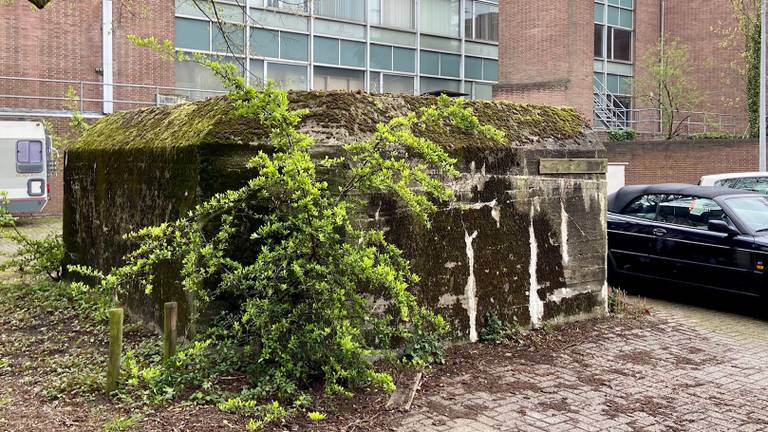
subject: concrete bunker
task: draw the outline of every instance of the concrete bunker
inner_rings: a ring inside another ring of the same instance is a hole
[[[410,215],[397,212],[385,198],[372,198],[363,217],[383,228],[391,240],[405,251],[423,282],[415,290],[421,302],[439,312],[452,324],[456,337],[477,340],[487,312],[528,327],[601,315],[606,311],[605,148],[588,134],[584,120],[572,109],[497,102],[468,102],[482,122],[491,124],[507,132],[508,142],[504,147],[458,131],[424,132],[458,159],[461,176],[452,183],[460,202],[436,213],[431,230],[410,221]],[[68,263],[86,264],[105,271],[119,264],[130,246],[122,236],[138,228],[178,218],[213,194],[242,185],[251,176],[244,164],[268,135],[254,119],[233,118],[229,99],[221,97],[199,102],[117,113],[99,121],[66,153],[64,181],[64,236]],[[293,107],[309,109],[299,129],[317,140],[312,152],[319,157],[340,151],[341,145],[363,139],[371,133],[377,123],[433,103],[435,98],[351,93],[296,92],[289,95]],[[162,274],[152,295],[132,291],[124,300],[131,312],[150,322],[161,323],[162,303],[173,300],[180,302],[180,316],[188,316],[195,304],[174,282],[172,268]]]

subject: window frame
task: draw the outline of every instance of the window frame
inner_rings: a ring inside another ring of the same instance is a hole
[[[43,142],[39,140],[17,140],[15,144],[16,155],[15,159],[16,173],[21,174],[38,174],[44,172],[45,168],[46,153],[46,148]],[[39,162],[32,162],[32,150],[31,145],[35,143],[40,146],[39,152],[40,158]],[[20,144],[26,144],[26,160],[21,160]]]

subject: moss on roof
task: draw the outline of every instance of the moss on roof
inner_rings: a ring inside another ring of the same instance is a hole
[[[100,120],[70,149],[77,150],[109,148],[154,148],[158,150],[205,144],[229,144],[259,142],[266,134],[255,119],[236,118],[231,115],[233,105],[223,96],[202,101],[115,113]],[[358,92],[290,92],[289,97],[293,107],[309,109],[301,125],[301,130],[314,136],[317,141],[325,144],[346,143],[360,140],[372,133],[376,124],[417,109],[434,104],[436,98],[398,95],[374,95]],[[571,140],[583,136],[586,122],[573,108],[567,108],[510,103],[499,101],[468,101],[467,105],[472,107],[480,121],[494,126],[506,132],[509,146],[519,146],[546,140]],[[430,130],[425,132],[428,138],[448,148],[497,146],[494,142],[455,130]]]

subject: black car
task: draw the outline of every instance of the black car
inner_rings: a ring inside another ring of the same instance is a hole
[[[615,285],[641,276],[677,282],[697,286],[737,292],[768,298],[768,276],[765,271],[768,260],[768,197],[761,194],[719,187],[706,187],[683,184],[627,186],[608,196],[608,266],[610,282]]]

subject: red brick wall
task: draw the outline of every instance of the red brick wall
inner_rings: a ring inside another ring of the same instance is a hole
[[[754,140],[679,140],[671,141],[605,142],[609,162],[621,162],[628,163],[625,169],[626,184],[644,184],[678,182],[696,184],[701,176],[720,173],[754,171],[758,170],[758,143]]]
[[[590,1],[563,1],[537,0],[515,1],[508,0],[500,2],[500,26],[501,30],[499,50],[500,72],[499,86],[495,88],[494,97],[508,100],[573,106],[591,120],[592,90],[593,29],[594,3]]]
[[[102,0],[54,0],[49,7],[39,12],[24,0],[17,0],[8,4],[0,3],[0,76],[96,82],[102,82],[102,76],[96,69],[102,67]],[[126,2],[113,1],[113,63],[115,83],[146,84],[157,86],[174,86],[174,64],[160,59],[158,55],[145,48],[134,47],[127,39],[127,35],[154,36],[161,40],[174,39],[174,2],[170,0],[142,0]],[[31,96],[63,97],[71,84],[14,81],[0,79],[0,94]],[[0,107],[64,109],[63,101],[0,98]],[[154,102],[155,90],[117,89],[115,98]],[[83,90],[84,99],[101,99],[101,87],[97,85],[84,85]],[[101,102],[85,102],[83,111],[100,112]],[[75,90],[80,93],[81,85],[74,85]]]

